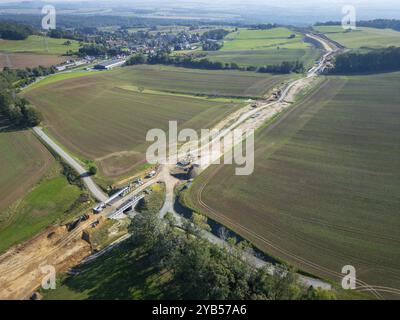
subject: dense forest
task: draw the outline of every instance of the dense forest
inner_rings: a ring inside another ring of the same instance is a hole
[[[215,51],[220,50],[223,46],[223,42],[218,41],[214,40],[206,40],[202,42],[202,47],[203,51]]]
[[[258,25],[253,25],[249,27],[249,28],[257,30],[267,30],[272,29],[278,27],[278,25],[276,24],[256,24]]]
[[[201,38],[203,39],[201,40],[206,40],[210,39],[215,40],[220,40],[224,39],[225,36],[229,34],[229,31],[228,31],[224,29],[213,29],[204,33]]]
[[[14,23],[0,23],[0,38],[8,40],[24,40],[30,35],[34,34],[34,29],[28,26],[18,24]]]
[[[382,29],[392,29],[398,31],[400,31],[400,20],[392,19],[374,19],[376,20],[360,21],[357,22],[357,26],[362,27],[368,27]],[[320,26],[334,26],[341,25],[341,22],[335,21],[327,21],[329,22],[322,23],[318,23],[315,25]]]
[[[170,284],[179,299],[211,299],[222,300],[226,299],[239,300],[251,299],[256,300],[282,300],[301,299],[305,300],[324,299],[336,299],[335,293],[318,289],[304,287],[297,282],[297,276],[291,268],[284,266],[277,268],[272,276],[266,268],[262,269],[254,269],[246,263],[242,252],[252,250],[246,243],[236,243],[234,239],[227,239],[232,245],[232,250],[212,244],[200,236],[202,231],[207,228],[206,217],[196,214],[181,228],[176,228],[174,218],[171,214],[167,215],[167,226],[160,220],[157,213],[148,212],[136,215],[130,227],[134,246],[143,248],[143,254],[149,255],[151,260],[156,267],[171,275]]]
[[[400,47],[390,47],[388,48],[375,50],[365,53],[350,52],[342,54],[337,57],[333,68],[328,71],[328,73],[335,74],[369,73],[377,72],[400,71]]]
[[[22,87],[34,81],[38,77],[54,72],[53,68],[38,67],[38,68],[22,70],[13,70],[6,68],[0,73],[0,113],[9,119],[12,125],[16,127],[30,127],[37,126],[41,121],[41,116],[37,109],[33,108],[26,99],[20,98],[17,94],[17,87]]]

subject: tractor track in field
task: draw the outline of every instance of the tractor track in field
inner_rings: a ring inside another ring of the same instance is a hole
[[[338,279],[343,279],[343,274],[327,268],[305,259],[289,251],[283,249],[263,237],[257,233],[238,223],[229,218],[207,205],[202,199],[202,193],[207,184],[208,183],[203,183],[196,195],[197,201],[201,207],[229,225],[233,226],[239,230],[250,235],[259,241],[265,244],[269,247],[281,253],[286,256],[295,260],[306,266],[308,266],[316,270],[328,275],[333,276]],[[368,291],[372,293],[375,297],[379,299],[383,299],[383,296],[372,286],[361,280],[357,279],[356,283],[360,285]],[[215,174],[209,176],[212,178]]]
[[[267,239],[227,217],[223,214],[212,208],[205,203],[202,198],[202,194],[210,179],[217,174],[218,170],[215,170],[200,187],[196,194],[197,201],[201,207],[221,220],[250,235],[278,252],[279,252],[290,258],[295,260],[306,266],[312,267],[313,269],[324,273],[339,279],[343,279],[343,274],[317,264],[281,248]],[[335,228],[342,231],[349,232],[356,232],[363,235],[372,236],[370,234],[360,229],[348,228],[343,226],[324,223],[315,219],[302,219],[303,221],[307,221]],[[379,288],[368,284],[358,278],[357,283],[360,287],[369,292],[379,299],[383,299],[383,296],[377,291],[382,291],[383,287],[378,290]],[[287,96],[292,96],[296,93],[291,93],[292,88],[297,83],[303,84],[303,78],[295,81],[286,88],[278,102],[284,102]],[[313,77],[312,73],[316,73],[319,67],[323,67],[323,59],[318,66],[309,74],[307,78]],[[381,239],[387,240],[389,238],[376,234],[371,234],[374,236]],[[323,40],[325,50],[331,48]],[[398,243],[399,239],[390,238],[389,240],[397,241]],[[388,290],[395,290],[397,289],[384,287]],[[305,239],[300,239],[303,241],[308,241]]]

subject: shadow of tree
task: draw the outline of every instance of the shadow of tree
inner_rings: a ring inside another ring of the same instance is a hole
[[[18,126],[13,125],[4,115],[0,114],[0,133],[5,132],[14,132],[27,131],[28,129],[29,128]]]
[[[85,293],[89,300],[107,300],[112,299],[119,300],[142,299],[174,299],[175,293],[170,291],[171,285],[167,274],[153,265],[148,254],[139,248],[135,248],[131,241],[127,241],[108,253],[85,265],[78,266],[75,270],[79,271],[79,275],[69,276],[62,281],[63,285],[76,292]]]
[[[93,176],[91,173],[87,172],[86,172],[82,174],[78,177],[80,178],[84,178]]]

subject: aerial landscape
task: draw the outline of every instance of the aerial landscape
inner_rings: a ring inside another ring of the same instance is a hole
[[[256,1],[226,0],[215,2],[207,0],[96,1],[92,0],[24,1],[1,1],[0,7],[0,300],[183,300],[235,301],[233,309],[220,306],[219,314],[244,316],[248,309],[239,301],[298,300],[400,300],[400,4],[395,1],[318,1],[312,0]],[[152,314],[181,314],[158,304]]]

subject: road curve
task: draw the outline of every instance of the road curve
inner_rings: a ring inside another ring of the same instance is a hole
[[[82,180],[87,188],[94,198],[103,203],[107,198],[107,197],[101,190],[88,174],[87,170],[83,167],[73,158],[67,153],[58,145],[45,133],[41,127],[34,127],[33,130],[40,139],[46,144],[55,152],[70,166],[79,174]]]

